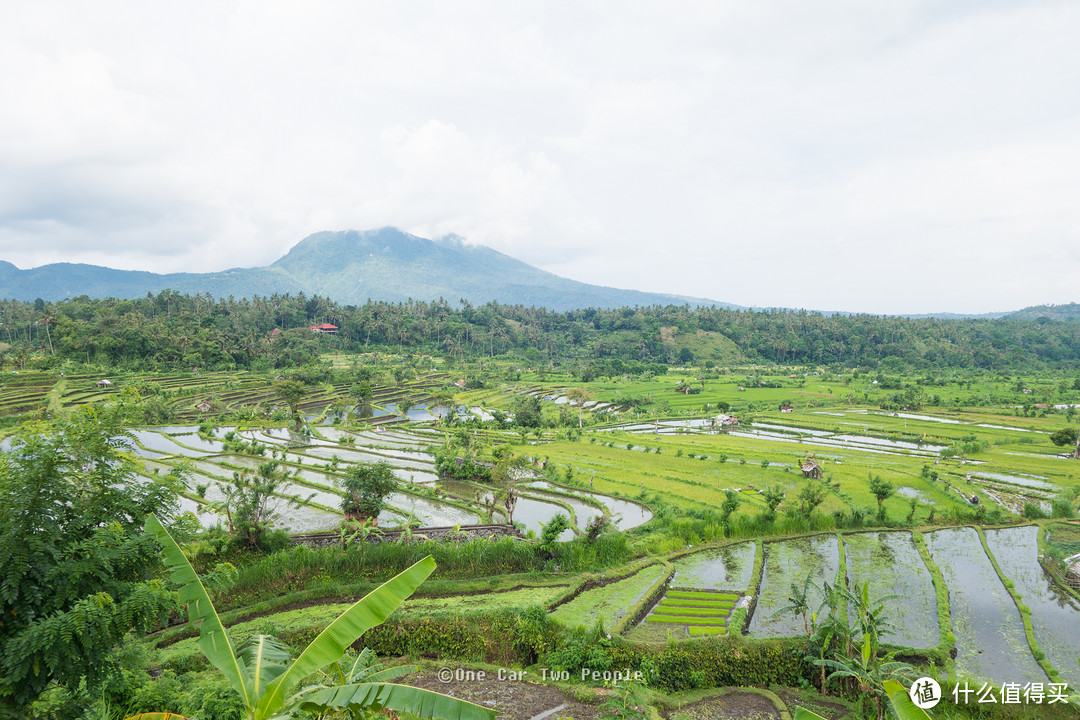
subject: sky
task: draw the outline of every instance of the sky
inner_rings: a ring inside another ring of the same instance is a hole
[[[879,313],[990,312],[1080,299],[1080,2],[991,0],[817,0],[704,0],[700,2],[354,2],[52,2],[41,0],[4,7],[0,33],[0,258],[23,268],[56,262],[82,262],[159,272],[202,272],[270,264],[311,232],[393,226],[427,238],[454,233],[571,279],[610,286],[709,298],[738,304]]]

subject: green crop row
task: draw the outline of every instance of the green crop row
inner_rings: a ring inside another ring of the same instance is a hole
[[[698,616],[714,616],[725,617],[730,614],[730,608],[689,608],[668,606],[662,602],[656,606],[655,612],[659,613]]]
[[[735,606],[694,607],[690,607],[658,603],[652,611],[665,614],[695,615],[704,616],[708,615],[725,616],[730,615]]]
[[[733,600],[720,600],[715,602],[711,600],[690,600],[686,598],[678,598],[666,597],[659,603],[676,608],[733,608],[735,604]]]
[[[730,593],[721,593],[698,591],[685,591],[673,590],[667,592],[666,597],[672,598],[724,601],[733,601],[737,600],[737,596]]]
[[[715,636],[723,634],[725,632],[725,628],[704,626],[696,626],[687,628],[691,637],[698,636]]]
[[[661,600],[661,604],[678,607],[726,608],[734,607],[735,601],[726,600],[720,601],[696,600],[681,598],[671,598],[666,596]]]
[[[726,622],[723,618],[705,617],[695,617],[671,615],[661,615],[653,614],[647,617],[647,622],[690,625],[704,625],[720,627],[726,627]]]
[[[949,682],[955,682],[955,661],[952,654],[956,652],[956,639],[952,623],[948,589],[941,571],[931,557],[924,538],[921,532],[914,530],[912,534],[912,539],[932,577],[936,593],[940,634],[939,651],[947,658],[945,667]]]

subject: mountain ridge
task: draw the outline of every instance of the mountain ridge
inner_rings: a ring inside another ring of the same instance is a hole
[[[488,302],[542,306],[558,311],[590,307],[605,308],[641,305],[670,304],[710,305],[732,308],[740,306],[708,299],[613,288],[570,280],[532,266],[485,246],[469,245],[456,234],[433,240],[412,235],[390,226],[373,230],[320,231],[305,237],[280,258],[266,267],[236,268],[207,273],[176,273],[164,274],[75,263],[58,263],[22,270],[7,261],[0,261],[0,296],[11,299],[56,301],[79,296],[133,298],[170,289],[184,293],[209,293],[217,297],[248,297],[300,292],[327,297],[342,304],[361,304],[370,299],[393,302],[411,300],[464,299],[478,306]]]
[[[185,294],[208,293],[216,297],[247,297],[302,293],[323,296],[342,304],[360,305],[368,300],[398,302],[413,300],[465,300],[476,306],[492,301],[510,305],[542,306],[555,311],[661,305],[711,306],[764,311],[784,309],[749,307],[704,298],[615,288],[569,280],[482,245],[470,245],[462,237],[452,234],[434,239],[422,238],[389,226],[370,230],[319,231],[302,239],[281,257],[265,267],[236,267],[210,273],[157,273],[139,270],[119,270],[97,265],[61,262],[23,270],[8,261],[0,260],[0,297],[24,301],[55,301],[82,296],[130,299],[170,289]],[[1036,305],[1013,311],[986,313],[951,313],[889,314],[894,317],[947,319],[1046,318],[1056,321],[1080,321],[1080,304]],[[810,310],[826,315],[881,314],[860,312]]]

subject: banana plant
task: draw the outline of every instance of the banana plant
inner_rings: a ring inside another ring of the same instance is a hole
[[[243,700],[246,720],[284,720],[316,712],[360,712],[387,709],[439,720],[494,720],[495,711],[432,691],[382,681],[386,674],[369,676],[360,681],[316,689],[309,686],[297,692],[300,682],[315,675],[321,669],[339,662],[351,644],[369,629],[382,623],[436,568],[433,558],[428,556],[377,588],[341,614],[295,659],[290,658],[286,648],[269,636],[256,636],[237,649],[222,625],[205,587],[177,544],[154,515],[149,515],[146,528],[163,546],[166,566],[173,581],[180,585],[179,598],[187,607],[189,621],[199,629],[198,647]]]
[[[375,654],[370,648],[364,648],[350,665],[341,661],[331,664],[329,668],[319,673],[316,683],[302,689],[297,696],[302,707],[314,694],[321,691],[348,684],[384,682],[418,671],[420,667],[413,665],[403,665],[387,667],[377,662]],[[344,714],[351,720],[363,720],[369,714],[354,708]],[[323,720],[323,713],[317,713],[316,720]],[[332,713],[332,717],[341,717],[336,713]]]
[[[827,679],[850,678],[856,683],[861,694],[874,700],[877,710],[876,717],[882,719],[883,697],[891,697],[884,683],[899,677],[909,677],[915,671],[911,665],[893,660],[894,652],[879,658],[877,640],[872,634],[863,635],[863,646],[860,654],[854,658],[850,657],[833,660],[814,660],[814,664],[822,665],[833,670]]]
[[[813,586],[813,574],[808,574],[801,588],[797,583],[791,583],[791,593],[787,599],[790,604],[775,611],[770,617],[774,618],[790,612],[801,616],[804,622],[804,628],[807,638],[811,636],[809,617],[810,609],[810,591]]]
[[[894,680],[886,680],[883,685],[888,696],[893,710],[898,720],[932,720],[929,713],[915,705],[910,698],[908,693],[900,683]],[[795,710],[793,720],[828,720],[824,717],[800,707]]]

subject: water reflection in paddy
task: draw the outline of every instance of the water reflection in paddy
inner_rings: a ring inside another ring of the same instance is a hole
[[[691,554],[680,558],[674,562],[676,573],[671,587],[720,590],[731,590],[741,593],[745,592],[751,580],[756,548],[754,542],[744,542],[736,545],[730,545]]]
[[[992,680],[996,683],[1011,682],[1046,682],[1046,676],[1032,657],[1017,607],[1002,584],[984,551],[976,531],[971,528],[954,528],[925,533],[925,538],[928,550],[944,576],[948,589],[953,626],[957,641],[956,669],[959,676]]]
[[[1030,610],[1036,640],[1041,650],[1045,652],[1051,664],[1073,688],[1080,688],[1080,665],[1076,661],[1080,648],[1080,602],[1052,582],[1039,563],[1037,537],[1039,529],[1035,526],[984,531],[987,543],[1005,576],[1012,580],[1016,591]]]

